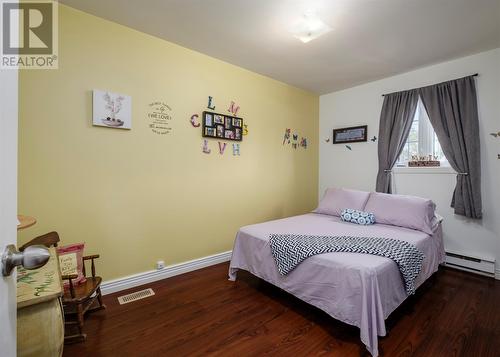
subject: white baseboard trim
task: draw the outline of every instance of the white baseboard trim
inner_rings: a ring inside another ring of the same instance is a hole
[[[213,265],[229,261],[231,258],[232,251],[228,251],[197,259],[168,266],[160,270],[154,270],[132,275],[114,280],[104,281],[101,285],[101,290],[103,295],[114,293],[123,290],[146,284],[196,270]]]
[[[500,280],[500,269],[496,269],[495,274],[495,279]]]

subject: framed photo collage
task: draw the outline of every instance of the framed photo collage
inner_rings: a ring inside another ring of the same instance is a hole
[[[237,117],[205,111],[203,112],[202,129],[202,136],[205,137],[221,139],[225,140],[242,141],[243,133],[243,119]]]

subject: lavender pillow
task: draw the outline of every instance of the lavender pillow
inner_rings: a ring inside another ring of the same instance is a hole
[[[340,217],[343,209],[347,207],[357,210],[363,211],[370,194],[369,192],[346,189],[333,188],[329,188],[320,202],[316,210],[312,211],[315,213],[325,214]]]
[[[433,222],[435,214],[435,205],[432,200],[418,197],[372,192],[365,207],[365,210],[374,214],[378,223],[404,227],[421,231],[426,233],[432,235],[435,222]]]

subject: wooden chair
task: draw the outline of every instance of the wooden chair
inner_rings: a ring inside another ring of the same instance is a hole
[[[100,286],[102,281],[102,277],[96,276],[94,260],[100,257],[99,255],[83,256],[83,274],[86,278],[86,282],[74,285],[72,280],[77,278],[77,274],[62,276],[62,280],[69,280],[69,290],[66,289],[62,300],[65,318],[65,323],[68,333],[72,327],[77,327],[77,333],[69,334],[65,334],[65,343],[72,343],[86,341],[86,334],[83,333],[84,319],[84,314],[106,308],[102,301],[102,296]],[[90,260],[91,262],[91,275],[87,277],[85,263]]]
[[[22,251],[29,246],[36,245],[43,245],[47,247],[57,247],[58,244],[60,240],[59,236],[57,232],[50,232],[43,235],[37,237],[28,242],[20,247],[19,250]]]
[[[77,274],[62,276],[62,280],[69,280],[69,289],[65,290],[62,302],[67,332],[73,327],[77,327],[77,333],[69,335],[65,334],[65,343],[84,342],[87,336],[83,332],[84,317],[85,313],[103,309],[106,307],[102,302],[102,296],[100,286],[103,278],[96,276],[94,260],[100,257],[99,255],[83,256],[83,275],[86,276],[86,282],[78,285],[74,285],[72,280],[77,278]],[[56,247],[60,241],[59,236],[57,232],[51,232],[37,237],[20,247],[20,252],[29,246],[39,244],[49,247]],[[91,276],[87,277],[85,263],[91,260]]]

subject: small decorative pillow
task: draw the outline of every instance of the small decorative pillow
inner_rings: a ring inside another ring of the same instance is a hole
[[[61,247],[57,247],[57,251],[60,265],[61,275],[69,275],[76,274],[79,276],[75,279],[72,279],[72,284],[77,285],[85,282],[87,280],[83,274],[83,257],[84,243],[78,243]],[[64,284],[64,288],[69,288],[69,281],[65,279]]]
[[[341,213],[341,217],[342,221],[353,223],[361,225],[370,225],[375,223],[375,218],[374,214],[353,209],[343,209]]]

